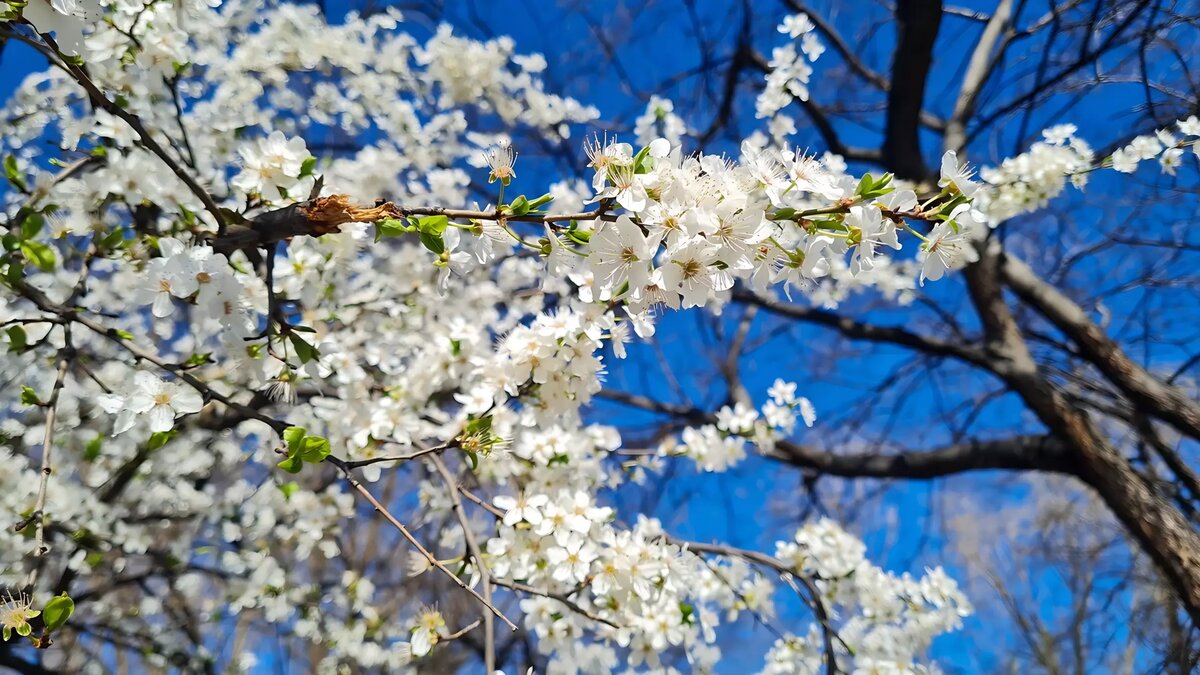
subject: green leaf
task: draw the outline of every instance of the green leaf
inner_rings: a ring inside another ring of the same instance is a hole
[[[25,350],[28,346],[26,333],[22,326],[17,325],[9,327],[6,332],[9,339],[9,350],[12,352],[20,352]]]
[[[113,332],[114,334],[124,340],[131,341],[134,339],[134,335],[130,332],[118,329],[114,329]]]
[[[791,220],[795,218],[796,213],[796,209],[788,207],[790,208],[782,208],[775,211],[771,218],[774,220]]]
[[[508,206],[508,212],[515,216],[523,216],[529,213],[531,207],[529,202],[524,195],[520,195]]]
[[[548,193],[547,193],[529,202],[530,211],[536,210],[552,201],[553,197]]]
[[[417,218],[418,228],[422,234],[426,233],[439,236],[444,233],[449,223],[448,217],[444,215],[434,215]]]
[[[317,157],[309,157],[303,161],[299,177],[305,177],[313,174],[317,161]]]
[[[211,362],[211,353],[194,353],[186,360],[184,365],[191,367],[199,366]]]
[[[90,463],[100,456],[103,444],[103,436],[97,436],[87,443],[84,452],[84,460]]]
[[[32,388],[23,385],[21,389],[21,396],[20,400],[22,405],[40,405],[41,402],[36,393]]]
[[[74,612],[74,602],[64,591],[62,594],[49,601],[42,610],[42,618],[47,632],[52,632],[63,626]]]
[[[306,430],[304,428],[292,426],[284,430],[283,434],[283,438],[289,450],[289,455],[294,455],[299,449],[302,441],[306,434]]]
[[[289,333],[289,340],[294,348],[298,357],[302,363],[306,363],[319,357],[319,353],[317,349],[298,335],[294,333]]]
[[[478,453],[474,451],[464,450],[464,454],[466,455],[469,464],[472,471],[477,471],[479,463]]]
[[[303,465],[303,461],[297,457],[288,457],[288,458],[278,463],[278,467],[289,473],[295,474],[301,472]]]
[[[300,459],[307,462],[318,463],[324,460],[331,452],[331,447],[329,441],[323,437],[315,436],[306,436],[300,444],[300,448],[296,455]]]
[[[385,218],[375,223],[375,242],[378,242],[384,238],[395,237],[413,231],[413,228],[407,225],[403,220],[391,219]]]
[[[4,278],[8,285],[15,286],[24,278],[24,266],[17,261],[9,259],[4,272]]]
[[[572,229],[566,232],[567,237],[576,243],[583,245],[589,244],[592,233],[586,230]]]
[[[870,174],[866,174],[861,178],[856,190],[856,194],[866,199],[873,199],[884,195],[894,191],[894,188],[888,187],[893,177],[891,173],[886,173],[878,179],[874,179]]]
[[[114,249],[123,244],[125,240],[125,231],[120,227],[114,229],[103,237],[100,242],[103,248]]]
[[[156,432],[152,434],[148,442],[147,446],[150,451],[156,450],[162,447],[177,435],[176,430],[171,430],[164,432]]]
[[[299,490],[299,486],[295,481],[291,481],[277,486],[282,493],[283,493],[286,499]]]
[[[866,173],[861,177],[856,189],[855,194],[862,196],[866,194],[873,187],[873,179],[870,173]]]
[[[55,268],[56,257],[52,248],[48,245],[40,242],[32,241],[25,241],[21,243],[20,250],[26,259],[33,264],[44,271],[51,271]]]
[[[21,239],[26,240],[34,238],[43,228],[45,221],[43,215],[36,213],[32,213],[25,217],[21,225]]]
[[[420,241],[427,249],[440,256],[445,250],[445,244],[440,234],[433,234],[423,231],[420,234]]]
[[[650,149],[648,144],[647,146],[640,149],[633,159],[635,167],[635,173],[640,174],[646,173],[649,169],[649,166],[645,163]]]
[[[493,418],[490,414],[483,417],[471,420],[466,424],[465,431],[465,435],[473,435],[482,433],[486,433],[490,434],[492,427]]]
[[[695,621],[695,608],[688,603],[680,601],[679,606],[681,613],[681,623],[687,625],[692,625]]]
[[[17,164],[16,156],[12,155],[6,155],[3,161],[5,175],[9,182],[13,184],[17,189],[23,192],[27,191],[27,186]]]

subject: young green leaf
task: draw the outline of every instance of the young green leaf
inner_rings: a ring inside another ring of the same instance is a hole
[[[6,332],[9,339],[9,350],[13,352],[20,352],[25,350],[28,346],[26,333],[22,326],[17,325],[9,327]]]
[[[57,596],[49,601],[42,610],[42,616],[46,632],[52,632],[62,627],[67,621],[73,613],[75,606],[73,601],[64,590],[61,595]]]
[[[435,234],[428,232],[422,231],[419,236],[422,244],[429,250],[440,256],[445,250],[445,244],[440,234]]]

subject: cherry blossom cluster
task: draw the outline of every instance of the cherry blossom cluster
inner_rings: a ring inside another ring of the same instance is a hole
[[[1142,161],[1158,159],[1160,171],[1166,175],[1174,175],[1186,156],[1186,152],[1190,147],[1193,156],[1200,157],[1200,118],[1193,116],[1175,122],[1176,130],[1160,129],[1153,134],[1140,135],[1098,162],[1094,152],[1085,141],[1076,136],[1077,128],[1072,124],[1057,125],[1043,131],[1043,140],[1033,144],[1026,153],[1004,160],[999,167],[981,169],[980,176],[988,186],[977,201],[979,209],[986,214],[989,223],[994,225],[1018,215],[1040,209],[1064,190],[1068,182],[1078,189],[1084,189],[1091,171],[1106,167],[1121,173],[1133,173]]]
[[[807,398],[796,395],[797,384],[777,379],[768,392],[769,398],[761,407],[761,412],[743,401],[724,406],[716,413],[715,423],[684,429],[678,439],[672,437],[659,446],[659,456],[683,455],[693,459],[704,472],[724,472],[746,457],[746,444],[753,443],[761,452],[769,453],[780,438],[787,438],[795,432],[797,419],[801,419],[806,427],[812,427],[816,420],[816,410]]]
[[[762,118],[773,117],[795,99],[806,101],[809,97],[808,85],[814,72],[810,62],[815,62],[825,49],[814,33],[815,27],[807,15],[801,13],[786,17],[778,28],[779,32],[787,35],[792,40],[773,49],[769,63],[770,71],[766,78],[765,88],[756,101],[757,117]],[[795,46],[797,38],[800,44],[799,54]]]
[[[1200,156],[1200,146],[1196,143],[1200,135],[1200,119],[1193,115],[1188,118],[1177,122],[1178,133],[1166,128],[1157,130],[1154,134],[1137,136],[1127,145],[1117,150],[1112,154],[1109,164],[1113,170],[1123,173],[1133,173],[1140,162],[1157,158],[1162,172],[1174,176],[1183,159],[1185,150],[1190,147],[1195,155]]]
[[[971,611],[970,603],[941,568],[929,569],[919,580],[906,574],[898,576],[877,567],[865,559],[865,545],[830,520],[823,519],[801,526],[791,541],[777,543],[775,556],[797,572],[812,577],[814,585],[832,609],[830,619],[835,625],[839,641],[834,649],[841,669],[850,672],[929,672],[919,661],[919,655],[937,635],[956,629]],[[827,657],[819,628],[815,625],[804,637],[788,636],[777,642],[767,657],[766,673],[819,673]]]
[[[673,147],[682,145],[684,135],[688,132],[685,121],[675,112],[674,103],[670,100],[653,94],[647,104],[645,111],[635,120],[634,132],[637,143],[643,146],[647,146],[657,138],[665,138]]]

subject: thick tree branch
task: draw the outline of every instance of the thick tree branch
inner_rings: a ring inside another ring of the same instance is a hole
[[[991,470],[1038,471],[1073,474],[1073,466],[1067,446],[1050,435],[1024,435],[994,440],[975,440],[922,451],[909,451],[893,454],[869,453],[839,454],[788,441],[781,441],[766,456],[794,466],[828,475],[850,478],[896,478],[925,480],[972,471]]]
[[[1000,246],[994,239],[979,244],[980,260],[964,270],[970,295],[985,329],[987,347],[1004,364],[996,371],[1038,417],[1051,433],[1069,446],[1076,462],[1075,474],[1095,489],[1129,533],[1155,562],[1194,622],[1200,625],[1200,537],[1182,513],[1141,477],[1126,458],[1105,437],[1084,411],[1075,406],[1063,392],[1045,377],[1034,361],[1017,323],[1003,296]]]
[[[966,140],[965,125],[972,115],[979,95],[999,60],[998,56],[993,58],[992,53],[1002,34],[1010,28],[1013,0],[1001,0],[986,26],[972,54],[951,116],[947,124],[944,145],[947,149],[961,150]]]
[[[1177,387],[1167,384],[1133,361],[1100,327],[1090,320],[1082,308],[1056,288],[1039,278],[1027,264],[1009,253],[1001,257],[999,268],[1005,282],[1021,300],[1054,325],[1078,347],[1079,354],[1098,369],[1137,406],[1146,412],[1170,424],[1182,433],[1200,440],[1200,404]]]
[[[942,16],[941,0],[898,0],[896,11],[898,37],[892,65],[891,87],[888,92],[885,135],[882,147],[884,162],[898,177],[918,181],[928,177],[928,169],[922,157],[919,130],[926,84],[932,62],[934,45]]]

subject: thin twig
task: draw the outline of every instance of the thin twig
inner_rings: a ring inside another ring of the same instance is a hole
[[[496,616],[503,620],[514,632],[518,628],[505,615],[458,576],[444,565],[412,535],[410,531],[358,481],[347,466],[345,461],[330,455],[326,460],[341,470],[346,480],[358,492],[405,537],[432,566],[437,568],[453,581],[458,586],[469,593],[488,608]]]
[[[451,442],[425,448],[407,454],[373,458],[345,462],[348,468],[353,469],[378,463],[393,461],[408,461],[428,455],[437,453],[456,446],[455,442]]]
[[[505,513],[493,505],[484,500],[460,484],[458,487],[459,492],[468,499],[486,510],[490,513],[498,518],[503,518]]]
[[[445,484],[454,511],[462,530],[467,547],[480,574],[483,596],[489,604],[492,600],[492,585],[491,574],[466,514],[457,487],[457,482],[439,456],[432,454],[428,457]],[[496,670],[495,635],[494,618],[488,613],[484,611],[483,616],[485,635],[485,662],[486,672],[491,673]]]
[[[610,620],[588,611],[562,594],[545,591],[519,582],[497,579],[493,579],[495,585],[505,587],[512,590],[555,600],[561,603],[573,611],[592,620],[602,623],[616,629],[620,629],[619,625]]]
[[[56,378],[50,396],[44,404],[47,411],[46,415],[41,462],[40,481],[32,517],[36,519],[36,530],[34,555],[37,560],[31,569],[25,581],[25,586],[31,590],[35,583],[41,566],[41,559],[48,550],[45,541],[45,505],[49,479],[52,472],[51,458],[53,443],[53,430],[56,417],[59,395],[64,385],[66,374],[74,357],[74,350],[72,345],[69,326],[63,328],[65,344],[59,355]]]
[[[818,621],[823,633],[826,655],[826,671],[831,675],[838,672],[833,646],[834,639],[847,646],[830,623],[828,612],[820,598],[820,594],[812,580],[799,574],[784,562],[774,557],[760,552],[717,544],[707,544],[683,540],[667,536],[667,542],[687,549],[695,553],[709,553],[726,557],[737,557],[752,563],[767,567],[779,573],[780,577],[786,582],[790,579],[795,579],[807,588],[811,596],[809,605]],[[799,595],[799,588],[793,587]]]
[[[439,642],[446,642],[455,640],[465,635],[476,628],[481,624],[481,620],[476,620],[456,632],[443,636],[439,636]],[[490,617],[490,613],[486,615]]]

